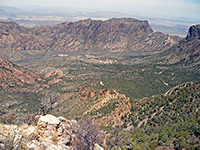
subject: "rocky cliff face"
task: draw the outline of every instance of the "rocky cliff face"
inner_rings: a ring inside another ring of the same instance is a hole
[[[102,50],[116,51],[135,50],[157,50],[166,49],[174,45],[180,39],[176,37],[171,37],[162,33],[158,32],[154,32],[150,26],[147,21],[140,21],[135,19],[123,18],[121,19],[112,19],[105,21],[101,21],[93,20],[89,19],[76,22],[68,22],[52,26],[43,26],[35,28],[28,28],[20,26],[13,22],[0,22],[0,50],[2,55],[6,55],[8,50],[11,54],[11,52],[16,51],[30,50],[39,51],[54,50],[59,51],[73,51],[89,49]]]
[[[189,54],[190,55],[194,57],[198,57],[200,54],[200,25],[193,25],[195,26],[191,26],[189,29],[187,36],[184,40],[180,42],[178,48],[179,48],[178,51],[184,52]]]
[[[190,27],[187,35],[186,40],[189,40],[200,39],[200,25],[195,25]]]
[[[184,62],[184,66],[198,66],[200,62],[200,25],[195,25],[190,27],[187,35],[186,38],[179,42],[180,43],[167,50],[163,53],[161,54],[162,56],[162,61],[165,60],[164,62],[166,63],[166,61],[171,64],[180,63]]]

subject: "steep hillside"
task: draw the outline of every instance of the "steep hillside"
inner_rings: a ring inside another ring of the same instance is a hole
[[[161,61],[161,62],[171,64],[179,64],[183,66],[190,67],[194,67],[197,69],[199,68],[200,60],[200,25],[195,25],[190,27],[187,35],[186,38],[181,41],[180,42],[178,45],[176,45],[162,53],[161,54],[160,56],[162,60]]]
[[[200,82],[194,82],[190,83],[187,83],[179,85],[173,88],[168,91],[163,95],[140,99],[138,103],[136,100],[133,104],[133,111],[135,115],[134,118],[137,117],[137,119],[134,119],[135,128],[141,127],[141,125],[136,123],[137,122],[147,118],[148,119],[144,122],[144,125],[154,126],[158,126],[166,124],[175,123],[181,120],[185,119],[189,119],[194,115],[199,112],[200,88]]]
[[[0,57],[0,78],[1,88],[5,89],[8,88],[24,86],[25,84],[30,85],[34,85],[38,82],[42,80],[39,76],[39,75],[30,71],[28,71],[24,69],[23,68],[16,65],[9,61],[4,58]]]
[[[154,149],[158,150],[163,149],[198,149],[200,145],[199,139],[200,133],[199,131],[200,127],[200,104],[200,82],[193,82],[191,83],[185,83],[177,86],[173,88],[167,92],[163,95],[159,95],[145,98],[138,100],[131,101],[132,107],[131,114],[127,123],[126,130],[120,131],[121,128],[113,133],[116,137],[114,138],[119,140],[118,143],[112,142],[116,144],[118,148],[121,147],[141,149]],[[113,140],[111,136],[111,140]]]
[[[5,117],[7,117],[13,113],[14,113],[15,118],[17,113],[26,115],[30,113],[36,113],[37,111],[44,110],[44,103],[48,103],[52,105],[56,102],[59,96],[59,94],[54,92],[51,88],[60,82],[62,82],[62,80],[65,76],[61,70],[53,70],[45,74],[43,74],[39,72],[33,72],[25,69],[11,62],[4,58],[0,57],[0,111],[1,119]]]
[[[105,21],[101,21],[93,20],[89,19],[76,22],[68,22],[52,26],[43,26],[35,28],[28,28],[20,26],[13,22],[0,22],[0,50],[3,56],[13,56],[17,57],[16,54],[19,51],[29,50],[29,51],[33,50],[35,52],[43,52],[51,50],[56,51],[60,51],[64,52],[66,51],[89,50],[105,50],[114,52],[118,51],[120,52],[128,50],[135,51],[150,51],[161,50],[169,48],[178,42],[181,39],[177,37],[172,37],[159,32],[154,32],[150,26],[147,21],[142,21],[134,19],[126,18],[120,19],[112,19]]]
[[[62,77],[65,76],[61,70],[54,70],[43,75],[43,77],[42,79],[42,74],[39,72],[34,73],[36,72],[29,71],[13,63],[2,57],[0,57],[0,88],[2,89],[6,89],[10,91],[20,92],[23,93],[23,92],[27,93],[32,92],[36,92],[36,93],[44,89],[45,88],[49,88],[49,86],[57,83],[60,82]]]

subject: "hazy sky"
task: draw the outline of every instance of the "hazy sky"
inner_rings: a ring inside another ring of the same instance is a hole
[[[0,0],[0,6],[14,6],[18,7],[31,6],[35,6],[56,7],[70,7],[81,8],[87,10],[91,10],[102,11],[118,11],[123,13],[127,13],[132,15],[153,16],[169,18],[186,19],[200,20],[200,0]]]

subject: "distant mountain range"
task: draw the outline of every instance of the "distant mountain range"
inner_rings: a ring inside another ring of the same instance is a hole
[[[148,22],[129,18],[122,18],[120,19],[112,19],[105,21],[99,21],[88,19],[75,22],[68,22],[52,26],[44,26],[33,28],[29,28],[21,26],[13,22],[0,22],[0,50],[2,55],[5,56],[9,53],[13,51],[28,51],[32,50],[37,51],[60,51],[64,52],[67,51],[90,50],[105,50],[114,52],[133,51],[158,51],[167,49],[174,45],[182,39],[176,36],[171,36],[164,34],[160,32],[154,32]]]
[[[19,24],[20,25],[30,27],[35,27],[45,25],[54,25],[59,24],[63,22],[70,21],[74,21],[83,20],[89,18],[91,18],[95,20],[107,20],[113,18],[121,18],[125,17],[132,18],[136,18],[140,20],[148,20],[155,31],[159,31],[168,34],[173,35],[177,35],[183,37],[187,34],[187,30],[192,24],[196,24],[200,21],[198,20],[192,20],[188,19],[186,20],[178,19],[162,18],[147,16],[143,16],[132,14],[128,14],[120,12],[110,11],[104,11],[84,10],[76,8],[56,8],[52,7],[50,8],[46,7],[32,6],[34,7],[20,8],[12,7],[0,6],[0,21],[13,21]]]

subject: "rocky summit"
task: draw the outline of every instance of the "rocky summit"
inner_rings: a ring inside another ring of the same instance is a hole
[[[200,39],[200,24],[196,25],[194,25],[190,27],[187,35],[186,40],[199,39]]]
[[[192,66],[196,66],[197,70],[199,68],[197,68],[200,63],[200,25],[194,25],[190,27],[187,35],[186,38],[185,38],[176,45],[174,46],[162,53],[160,54],[164,56],[160,58],[163,60],[167,60],[167,62],[171,64],[180,63],[184,63],[184,66],[188,66],[186,65]]]
[[[188,44],[184,47],[183,51],[185,51],[187,53],[191,53],[191,57],[199,57],[200,53],[200,24],[198,25],[191,26],[188,32],[186,39],[184,41]]]
[[[75,22],[68,22],[56,25],[50,26],[44,26],[33,28],[29,28],[21,26],[13,22],[0,22],[0,51],[3,56],[7,56],[9,51],[11,56],[15,51],[33,50],[34,52],[47,51],[51,50],[56,51],[63,51],[92,50],[105,50],[115,52],[120,52],[129,50],[134,51],[150,51],[161,50],[169,48],[178,42],[180,38],[163,34],[159,32],[154,32],[150,26],[147,21],[142,21],[130,18],[121,18],[119,19],[112,19],[105,21],[94,20],[88,19]]]
[[[72,150],[87,149],[100,150],[104,150],[104,148],[100,146],[94,141],[87,141],[85,136],[88,136],[88,130],[90,129],[85,130],[80,124],[78,124],[76,120],[68,120],[63,117],[56,117],[50,114],[48,114],[44,116],[38,116],[36,117],[38,121],[37,121],[36,125],[29,125],[25,124],[21,126],[0,124],[0,149],[15,149],[44,150]]]

